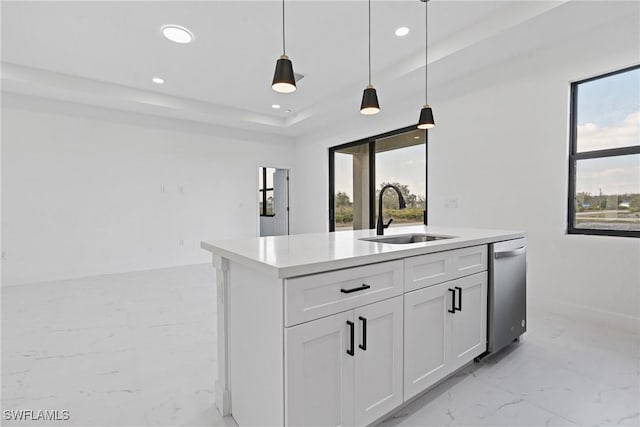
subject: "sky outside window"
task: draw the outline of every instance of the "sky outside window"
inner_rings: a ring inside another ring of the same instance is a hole
[[[577,122],[577,152],[582,152],[640,145],[640,68],[583,83],[578,85]],[[640,156],[618,156],[599,161],[578,161],[579,178],[576,182],[576,191],[594,194],[640,193]]]

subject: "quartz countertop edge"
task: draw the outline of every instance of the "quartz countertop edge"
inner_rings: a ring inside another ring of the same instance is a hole
[[[455,237],[447,239],[408,244],[393,244],[365,241],[359,239],[377,237],[374,230],[351,230],[326,233],[303,234],[282,236],[258,237],[234,240],[202,241],[201,248],[223,258],[251,267],[270,277],[288,278],[400,259],[420,255],[526,237],[526,233],[521,231],[435,226],[409,226],[405,227],[395,227],[385,230],[385,236],[389,236],[421,233]]]

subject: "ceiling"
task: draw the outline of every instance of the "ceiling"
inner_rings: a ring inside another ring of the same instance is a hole
[[[3,91],[125,111],[294,136],[323,125],[319,118],[329,118],[333,112],[350,107],[357,115],[362,90],[367,83],[367,1],[287,1],[287,53],[293,61],[295,71],[305,75],[296,93],[284,95],[273,92],[270,87],[275,61],[281,53],[281,2],[266,1],[142,1],[2,2],[2,41]],[[494,60],[526,50],[548,41],[562,28],[547,28],[543,35],[533,23],[551,15],[565,13],[568,2],[574,8],[576,1],[467,1],[433,0],[429,2],[429,63],[437,62],[491,42],[480,60],[455,71],[459,74]],[[422,90],[410,77],[424,68],[424,3],[417,0],[372,2],[372,61],[374,86],[390,91]],[[195,41],[185,46],[165,40],[160,30],[165,24],[177,24],[188,28],[195,34]],[[401,39],[393,31],[399,26],[409,26],[410,33]],[[519,27],[525,36],[516,44],[509,42]],[[450,76],[451,72],[433,76],[432,85]],[[155,76],[164,78],[164,85],[155,85],[150,79]],[[495,43],[502,40],[504,48],[496,49]],[[593,13],[592,22],[596,24],[599,13]],[[282,105],[279,110],[271,109],[272,104]]]

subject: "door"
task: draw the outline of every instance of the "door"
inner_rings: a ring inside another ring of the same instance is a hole
[[[259,236],[268,236],[285,235],[289,234],[289,170],[285,169],[268,167],[258,167],[258,188]]]
[[[353,321],[353,310],[337,314],[285,329],[285,424],[291,426],[348,426],[353,425],[354,408],[353,404],[354,362],[355,357],[348,353],[353,353],[352,342],[355,347],[355,325]]]
[[[449,318],[452,314],[447,311],[451,309],[451,296],[448,290],[450,282],[433,286],[406,293],[404,297],[404,397],[405,401],[419,393],[443,378],[449,371],[447,364],[449,357],[449,338],[448,331],[450,327]]]
[[[456,298],[455,305],[455,313],[451,317],[451,342],[452,350],[450,371],[456,370],[487,350],[487,272],[482,272],[446,283],[449,287],[455,291]]]
[[[355,377],[354,383],[355,419],[356,425],[367,425],[399,406],[403,401],[403,359],[403,296],[393,298],[355,309],[356,334]]]

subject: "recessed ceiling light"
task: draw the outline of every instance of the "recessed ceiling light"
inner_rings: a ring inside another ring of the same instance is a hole
[[[407,35],[409,33],[410,29],[407,27],[400,27],[395,30],[395,35],[399,37],[403,37]]]
[[[414,136],[415,141],[416,140],[420,139],[420,137],[418,136]]]
[[[281,106],[278,104],[272,104],[272,108],[275,109],[280,109]]]
[[[153,77],[152,80],[152,82],[157,84],[160,85],[164,83],[164,80],[161,78],[157,77]]]
[[[176,25],[167,25],[162,28],[162,32],[165,37],[171,41],[181,44],[186,44],[191,42],[194,38],[193,34],[187,29],[183,27]]]

